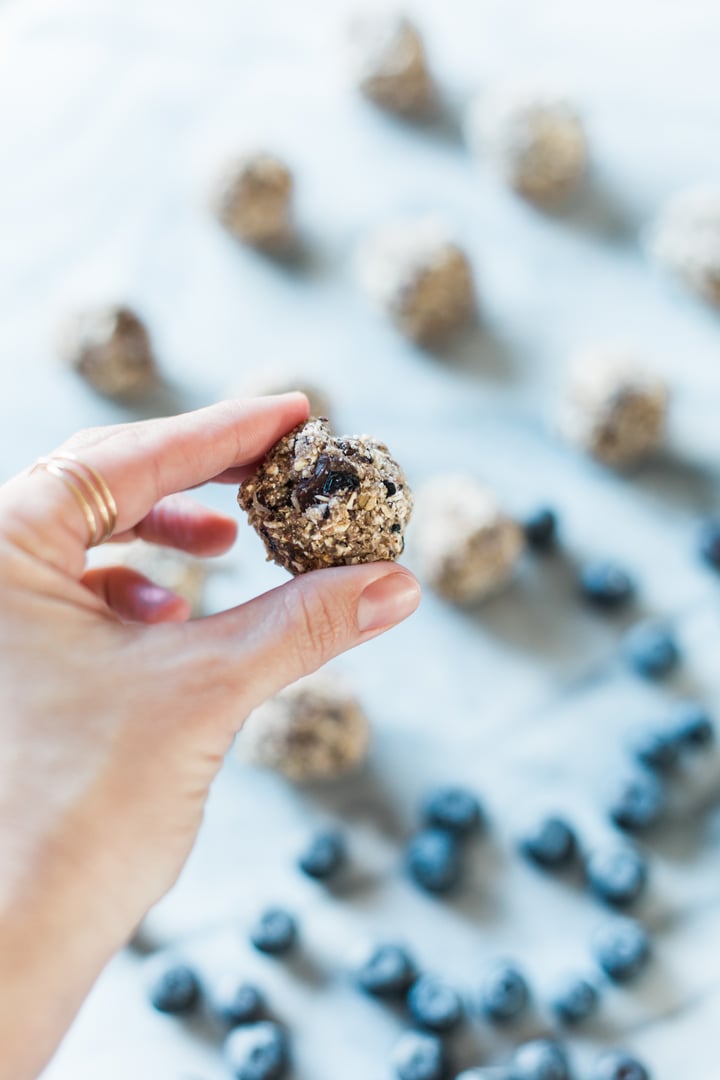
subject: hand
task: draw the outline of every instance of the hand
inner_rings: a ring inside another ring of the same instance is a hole
[[[19,1080],[36,1075],[54,1049],[106,960],[124,943],[149,907],[172,885],[194,843],[208,789],[239,726],[260,701],[337,654],[382,632],[414,611],[420,596],[414,577],[394,564],[378,563],[324,570],[300,577],[239,607],[188,624],[186,604],[125,567],[86,570],[87,523],[69,487],[42,468],[25,472],[0,489],[0,967],[0,1077]],[[235,541],[236,522],[174,494],[212,479],[236,484],[280,437],[307,416],[307,401],[300,393],[245,402],[228,402],[178,417],[85,431],[62,447],[102,474],[118,504],[117,539],[139,536],[201,555],[219,554]]]

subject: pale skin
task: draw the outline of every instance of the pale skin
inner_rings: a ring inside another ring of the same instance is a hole
[[[417,583],[407,570],[387,562],[315,571],[221,614],[188,623],[188,603],[122,566],[86,571],[87,523],[67,486],[43,469],[27,470],[0,489],[0,1010],[0,1080],[36,1078],[60,1042],[99,973],[149,909],[172,886],[194,843],[210,784],[245,717],[263,699],[342,652],[380,634],[413,612],[421,597]],[[308,415],[307,400],[299,393],[225,403],[182,416],[81,432],[62,447],[102,473],[119,505],[117,540],[138,536],[207,557],[225,552],[236,539],[236,518],[212,512],[180,493],[213,479],[236,484],[280,437]]]

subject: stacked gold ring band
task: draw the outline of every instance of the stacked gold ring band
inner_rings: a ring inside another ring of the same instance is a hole
[[[34,468],[42,468],[52,475],[60,479],[72,493],[81,509],[87,523],[89,532],[88,547],[96,546],[110,539],[117,524],[118,512],[115,500],[105,480],[95,469],[78,459],[73,453],[63,453],[40,458],[35,464]]]

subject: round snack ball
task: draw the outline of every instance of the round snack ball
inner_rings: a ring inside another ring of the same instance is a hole
[[[435,98],[434,84],[428,66],[423,39],[418,29],[407,17],[398,13],[377,11],[360,15],[351,23],[350,30],[351,55],[356,85],[363,96],[380,106],[397,113],[422,113],[429,109]]]
[[[642,1063],[631,1054],[623,1050],[611,1050],[601,1055],[596,1062],[589,1080],[650,1080],[650,1074]]]
[[[295,945],[297,938],[297,925],[293,916],[285,910],[280,908],[269,908],[264,911],[250,931],[250,939],[255,948],[262,952],[272,955],[281,955],[286,953]]]
[[[448,1072],[448,1064],[444,1047],[441,1039],[434,1035],[407,1030],[398,1040],[392,1054],[392,1064],[397,1080],[447,1080]]]
[[[367,993],[380,997],[390,997],[404,994],[415,980],[417,972],[415,961],[403,944],[389,943],[381,943],[372,947],[356,968],[355,979],[359,987]]]
[[[458,1026],[462,1018],[462,1003],[459,995],[452,987],[437,977],[424,975],[417,979],[409,991],[407,1001],[411,1016],[420,1026],[439,1033],[449,1032]]]
[[[430,218],[397,220],[372,232],[358,250],[357,275],[361,286],[371,300],[392,319],[402,333],[411,340],[426,345],[441,343],[473,320],[476,306],[472,269],[468,257],[441,222]]]
[[[345,840],[341,833],[333,830],[319,832],[314,835],[298,859],[298,865],[301,871],[308,876],[318,880],[326,880],[334,876],[341,868],[347,857]]]
[[[272,448],[256,472],[241,485],[237,501],[264,542],[270,559],[295,574],[326,567],[397,559],[404,549],[404,534],[414,501],[404,473],[385,445],[368,436],[334,437],[324,419],[311,419],[297,426]]]
[[[480,94],[470,104],[466,118],[466,133],[469,142],[483,160],[487,160],[507,184],[521,196],[536,203],[554,203],[566,197],[579,187],[585,176],[588,164],[588,149],[586,135],[581,119],[571,104],[560,96],[542,89],[522,86],[504,86]]]
[[[523,974],[512,962],[498,961],[485,972],[481,987],[481,1004],[483,1011],[491,1020],[502,1022],[514,1020],[527,1008],[530,998],[529,987]]]
[[[262,1021],[257,1023],[238,1027],[229,1034],[224,1045],[224,1055],[229,1069],[236,1080],[276,1080],[285,1074],[289,1061],[289,1055],[287,1041],[285,1034],[278,1024],[268,1021]]]
[[[209,996],[209,1005],[212,1015],[222,1024],[228,1027],[234,1027],[258,1021],[265,1008],[264,998],[256,986],[246,982],[231,974],[221,980],[213,987]]]
[[[406,853],[406,864],[409,875],[415,883],[428,892],[437,894],[449,892],[458,884],[462,871],[460,848],[456,836],[444,829],[428,828],[416,834],[409,842]]]
[[[605,924],[598,929],[593,940],[593,950],[596,961],[607,976],[615,982],[622,983],[630,981],[642,971],[650,957],[650,942],[646,931],[642,925],[635,920],[627,918],[617,918]]]
[[[564,403],[559,416],[559,429],[566,439],[604,464],[615,468],[631,465],[661,448],[665,441],[669,393],[663,380],[643,367],[632,352],[616,348],[598,347],[581,356],[574,365]]]
[[[58,340],[58,351],[64,362],[78,373],[95,391],[112,398],[139,398],[155,388],[159,379],[148,331],[138,315],[126,306],[100,306],[85,310],[69,318],[61,329]]]
[[[631,846],[616,846],[598,849],[589,856],[586,863],[586,874],[589,887],[603,902],[616,907],[625,907],[636,901],[644,891],[647,884],[648,872],[647,862],[641,853]]]
[[[478,602],[497,591],[509,581],[515,570],[524,546],[522,529],[502,511],[493,493],[471,476],[447,474],[437,476],[426,484],[418,499],[414,540],[414,547],[420,574],[439,595],[454,603],[468,605]]]
[[[570,1069],[567,1055],[563,1047],[557,1043],[544,1039],[537,1039],[525,1043],[518,1047],[513,1057],[512,1064],[512,1074],[515,1080],[570,1080]]]
[[[217,217],[229,232],[240,241],[261,248],[277,249],[288,246],[293,236],[292,210],[293,176],[288,166],[273,154],[262,150],[242,156],[228,165],[219,182],[215,198]]]
[[[355,695],[342,680],[327,672],[304,677],[258,707],[248,718],[236,743],[238,754],[248,763],[278,771],[289,779],[298,782],[328,779],[338,777],[359,766],[364,760],[368,749],[370,734],[369,722]]]
[[[556,984],[551,996],[550,1003],[553,1012],[563,1023],[570,1024],[580,1023],[588,1017],[598,1008],[599,996],[596,987],[586,979],[576,975],[568,975],[561,978]]]
[[[156,975],[149,988],[149,1000],[153,1007],[160,1012],[175,1015],[187,1014],[194,1009],[201,997],[201,987],[196,974],[189,966],[179,963],[172,963],[164,968]]]
[[[673,273],[698,295],[713,305],[720,305],[720,186],[701,186],[682,191],[670,200],[659,215],[650,238],[650,251],[658,263]]]

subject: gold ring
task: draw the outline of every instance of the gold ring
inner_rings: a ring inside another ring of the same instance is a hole
[[[88,547],[96,546],[110,539],[117,524],[118,516],[117,504],[106,482],[99,472],[70,453],[63,453],[39,458],[33,468],[44,468],[47,472],[63,481],[75,498],[85,518],[89,532]]]

